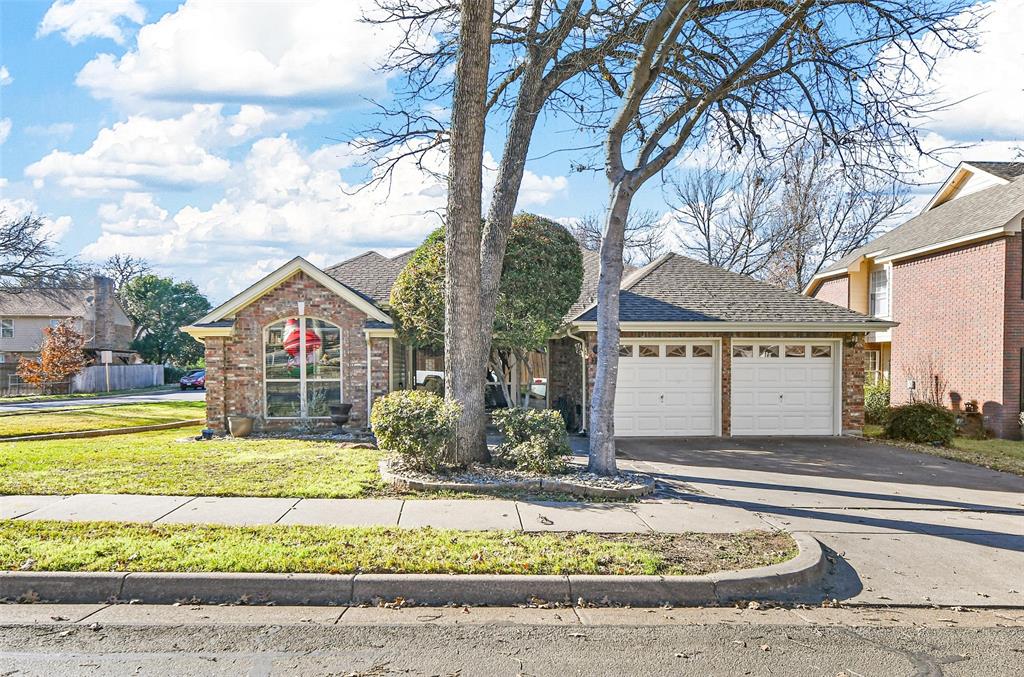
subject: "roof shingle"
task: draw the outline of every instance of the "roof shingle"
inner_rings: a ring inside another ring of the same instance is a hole
[[[878,253],[886,257],[906,253],[924,247],[962,238],[1002,227],[1024,211],[1024,174],[1007,184],[991,187],[942,204],[915,217],[838,260],[821,272],[825,274],[843,270],[866,253]]]
[[[801,295],[749,277],[672,253],[668,254],[624,279],[620,301],[620,322],[737,322],[741,323],[858,324],[876,320],[845,308]],[[590,308],[578,317],[579,321],[596,321],[596,308]]]
[[[415,250],[411,250],[390,258],[371,250],[325,269],[325,273],[372,301],[379,306],[386,306],[389,302],[391,287]]]

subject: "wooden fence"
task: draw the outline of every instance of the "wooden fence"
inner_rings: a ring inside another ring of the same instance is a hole
[[[134,365],[98,365],[87,367],[80,373],[74,377],[71,384],[72,392],[83,392],[90,393],[108,390],[128,390],[163,385],[164,381],[164,367],[160,365],[136,364]],[[109,385],[107,381],[107,369],[109,369]]]

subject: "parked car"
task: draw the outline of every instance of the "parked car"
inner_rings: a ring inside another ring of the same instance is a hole
[[[205,389],[205,370],[195,370],[182,377],[179,382],[181,390],[192,389]]]

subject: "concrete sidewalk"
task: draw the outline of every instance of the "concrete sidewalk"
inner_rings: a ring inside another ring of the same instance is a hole
[[[517,530],[529,532],[578,531],[609,533],[660,532],[732,533],[750,530],[769,530],[778,528],[750,511],[736,507],[690,502],[650,502],[630,504],[491,500],[318,499],[79,494],[68,496],[0,496],[0,519],[133,522],[167,524],[212,524],[241,526],[279,524],[292,525],[416,527],[468,530]]]

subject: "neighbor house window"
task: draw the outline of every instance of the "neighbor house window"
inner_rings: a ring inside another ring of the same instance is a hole
[[[14,334],[14,323],[13,319],[0,319],[0,338],[13,338]]]
[[[880,350],[867,350],[865,353],[865,374],[868,382],[875,382],[879,380],[881,376],[880,361]]]
[[[889,275],[886,269],[871,271],[870,279],[869,302],[869,312],[872,316],[879,317],[888,317],[890,312],[889,295]]]
[[[341,402],[341,332],[339,327],[319,319],[303,317],[292,317],[268,326],[265,333],[265,403],[267,418],[319,418],[329,416],[329,405]]]

